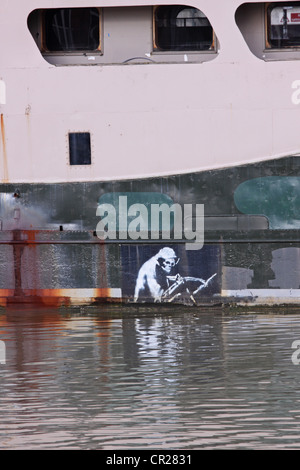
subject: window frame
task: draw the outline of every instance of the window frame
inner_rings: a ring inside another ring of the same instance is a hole
[[[92,136],[90,131],[73,131],[69,130],[67,135],[68,155],[68,164],[70,168],[84,168],[91,167],[92,163]],[[72,148],[71,136],[75,136],[75,135],[79,136],[80,135],[84,135],[88,136],[88,162],[82,162],[72,163],[72,152],[74,157],[77,150]]]
[[[176,5],[157,5],[153,6],[152,13],[152,36],[153,54],[184,54],[186,53],[191,54],[217,54],[216,38],[214,29],[210,22],[210,21],[203,11],[196,7],[188,5],[180,5],[174,4]],[[208,20],[211,26],[212,30],[212,41],[211,45],[209,49],[162,49],[158,46],[157,41],[156,16],[156,10],[164,6],[175,7],[183,6],[189,8],[197,9],[203,13]]]
[[[280,7],[285,5],[288,6],[292,4],[300,6],[300,1],[292,1],[288,3],[284,2],[269,2],[265,3],[265,45],[266,51],[295,51],[300,50],[300,36],[299,39],[299,44],[293,45],[289,45],[278,47],[271,44],[270,36],[271,32],[271,14],[272,8]],[[299,31],[300,29],[300,23],[299,25]]]
[[[59,8],[45,8],[40,10],[41,18],[41,45],[40,50],[43,55],[49,55],[54,56],[63,55],[72,56],[89,54],[98,55],[103,55],[103,13],[101,7],[63,7]],[[75,10],[84,9],[90,10],[94,9],[98,10],[99,16],[99,43],[97,49],[91,50],[87,49],[69,50],[62,50],[64,51],[56,50],[48,50],[46,43],[46,17],[47,11],[54,10]]]

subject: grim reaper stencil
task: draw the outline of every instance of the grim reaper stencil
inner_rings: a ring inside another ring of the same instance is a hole
[[[144,263],[139,270],[136,281],[134,299],[135,302],[148,298],[152,298],[154,302],[171,302],[186,293],[190,296],[192,302],[196,304],[194,297],[197,293],[208,285],[217,273],[214,273],[209,279],[205,280],[194,277],[183,277],[178,273],[174,272],[176,267],[180,260],[173,249],[168,247],[164,247],[156,254]]]

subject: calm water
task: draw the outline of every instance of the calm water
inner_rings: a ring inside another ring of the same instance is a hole
[[[146,449],[183,450],[216,449],[300,449],[300,366],[292,362],[293,342],[300,339],[300,312],[282,315],[277,312],[237,314],[221,311],[178,308],[161,311],[157,308],[119,310],[115,307],[106,307],[66,310],[48,309],[0,310],[0,339],[6,345],[5,364],[0,364],[0,449]]]

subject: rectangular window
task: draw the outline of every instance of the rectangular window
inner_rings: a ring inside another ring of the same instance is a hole
[[[49,9],[44,11],[44,47],[47,52],[65,52],[88,51],[100,51],[100,10],[97,8],[60,8],[58,9]]]
[[[77,133],[69,133],[69,157],[70,165],[91,165],[91,141],[89,132],[79,132]]]
[[[214,38],[213,29],[207,17],[198,9],[182,5],[172,5],[168,6],[159,6],[154,8],[154,49],[164,51],[202,51],[214,49]]]
[[[291,2],[289,3],[272,3],[267,5],[267,47],[280,49],[283,48],[291,48],[300,46],[300,2]]]

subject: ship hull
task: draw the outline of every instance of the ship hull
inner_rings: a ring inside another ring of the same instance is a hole
[[[80,305],[100,302],[137,303],[177,303],[194,306],[225,305],[300,305],[300,202],[299,156],[287,157],[227,168],[162,177],[108,182],[40,183],[0,184],[1,205],[0,258],[2,268],[0,272],[0,302],[2,306],[33,303],[45,305]],[[182,221],[183,228],[181,238],[174,231],[174,220],[170,231],[152,230],[150,214],[151,208],[161,204],[171,207],[190,208],[192,212],[194,238],[186,236],[184,211]],[[203,242],[197,245],[197,236],[202,228],[195,212],[200,206],[204,211]],[[148,212],[147,231],[142,232],[141,206]],[[115,208],[116,221],[107,218],[108,211]],[[126,201],[126,219],[121,210],[120,201]],[[132,208],[139,209],[133,217]],[[120,216],[125,224],[120,226]]]

